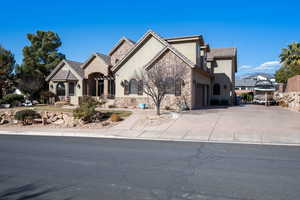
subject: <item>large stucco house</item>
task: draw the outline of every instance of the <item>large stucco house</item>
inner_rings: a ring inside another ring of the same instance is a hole
[[[230,105],[234,102],[235,74],[237,71],[237,52],[236,48],[210,48],[201,35],[167,38],[161,37],[153,31],[149,29],[136,43],[124,37],[106,54],[94,53],[83,63],[66,60],[61,61],[58,65],[46,79],[49,83],[49,90],[58,95],[60,99],[66,99],[72,104],[78,104],[83,96],[91,96],[98,98],[112,99],[116,106],[122,106],[133,107],[139,104],[147,104],[150,108],[153,104],[150,98],[144,93],[139,81],[135,79],[137,73],[146,70],[150,70],[159,63],[168,68],[178,64],[186,69],[182,86],[176,87],[168,93],[164,99],[163,106],[174,107],[183,99],[188,107],[192,109],[204,107],[209,105],[211,100],[227,101]]]

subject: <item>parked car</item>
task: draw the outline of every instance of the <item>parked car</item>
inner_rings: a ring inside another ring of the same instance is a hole
[[[29,107],[33,105],[31,101],[29,100],[25,100],[25,101],[23,104],[22,102],[22,106]]]

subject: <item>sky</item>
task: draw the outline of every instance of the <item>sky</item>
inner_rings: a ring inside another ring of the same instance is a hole
[[[62,45],[59,51],[65,54],[68,59],[83,62],[94,52],[107,53],[123,35],[136,41],[150,28],[163,37],[194,35],[202,35],[211,48],[232,47],[238,47],[238,76],[255,72],[274,73],[280,66],[278,56],[283,48],[293,41],[299,42],[300,32],[300,14],[299,9],[300,1],[288,0],[283,1],[251,0],[230,0],[222,1],[216,0],[212,1],[208,0],[183,1],[178,0],[150,1],[137,0],[129,1],[112,1],[90,0],[81,1],[57,0],[46,1],[36,0],[11,0],[1,1],[0,24],[0,44],[13,52],[18,63],[22,63],[22,50],[25,45],[29,45],[26,34],[35,32],[39,30],[52,31],[58,33],[62,41]]]

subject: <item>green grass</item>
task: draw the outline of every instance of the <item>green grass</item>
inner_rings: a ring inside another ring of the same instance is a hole
[[[99,111],[108,115],[117,114],[122,118],[124,118],[129,117],[132,113],[131,111],[115,110],[99,110]]]

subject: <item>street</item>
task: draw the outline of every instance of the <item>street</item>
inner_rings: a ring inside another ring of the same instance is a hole
[[[113,199],[132,200],[136,199],[171,200],[189,199],[194,200],[224,200],[239,199],[248,200],[252,199],[271,200],[281,199],[288,200],[300,199],[300,147],[241,144],[226,144],[158,141],[130,140],[87,138],[28,136],[16,136],[0,135],[0,199],[60,199],[109,200]]]

